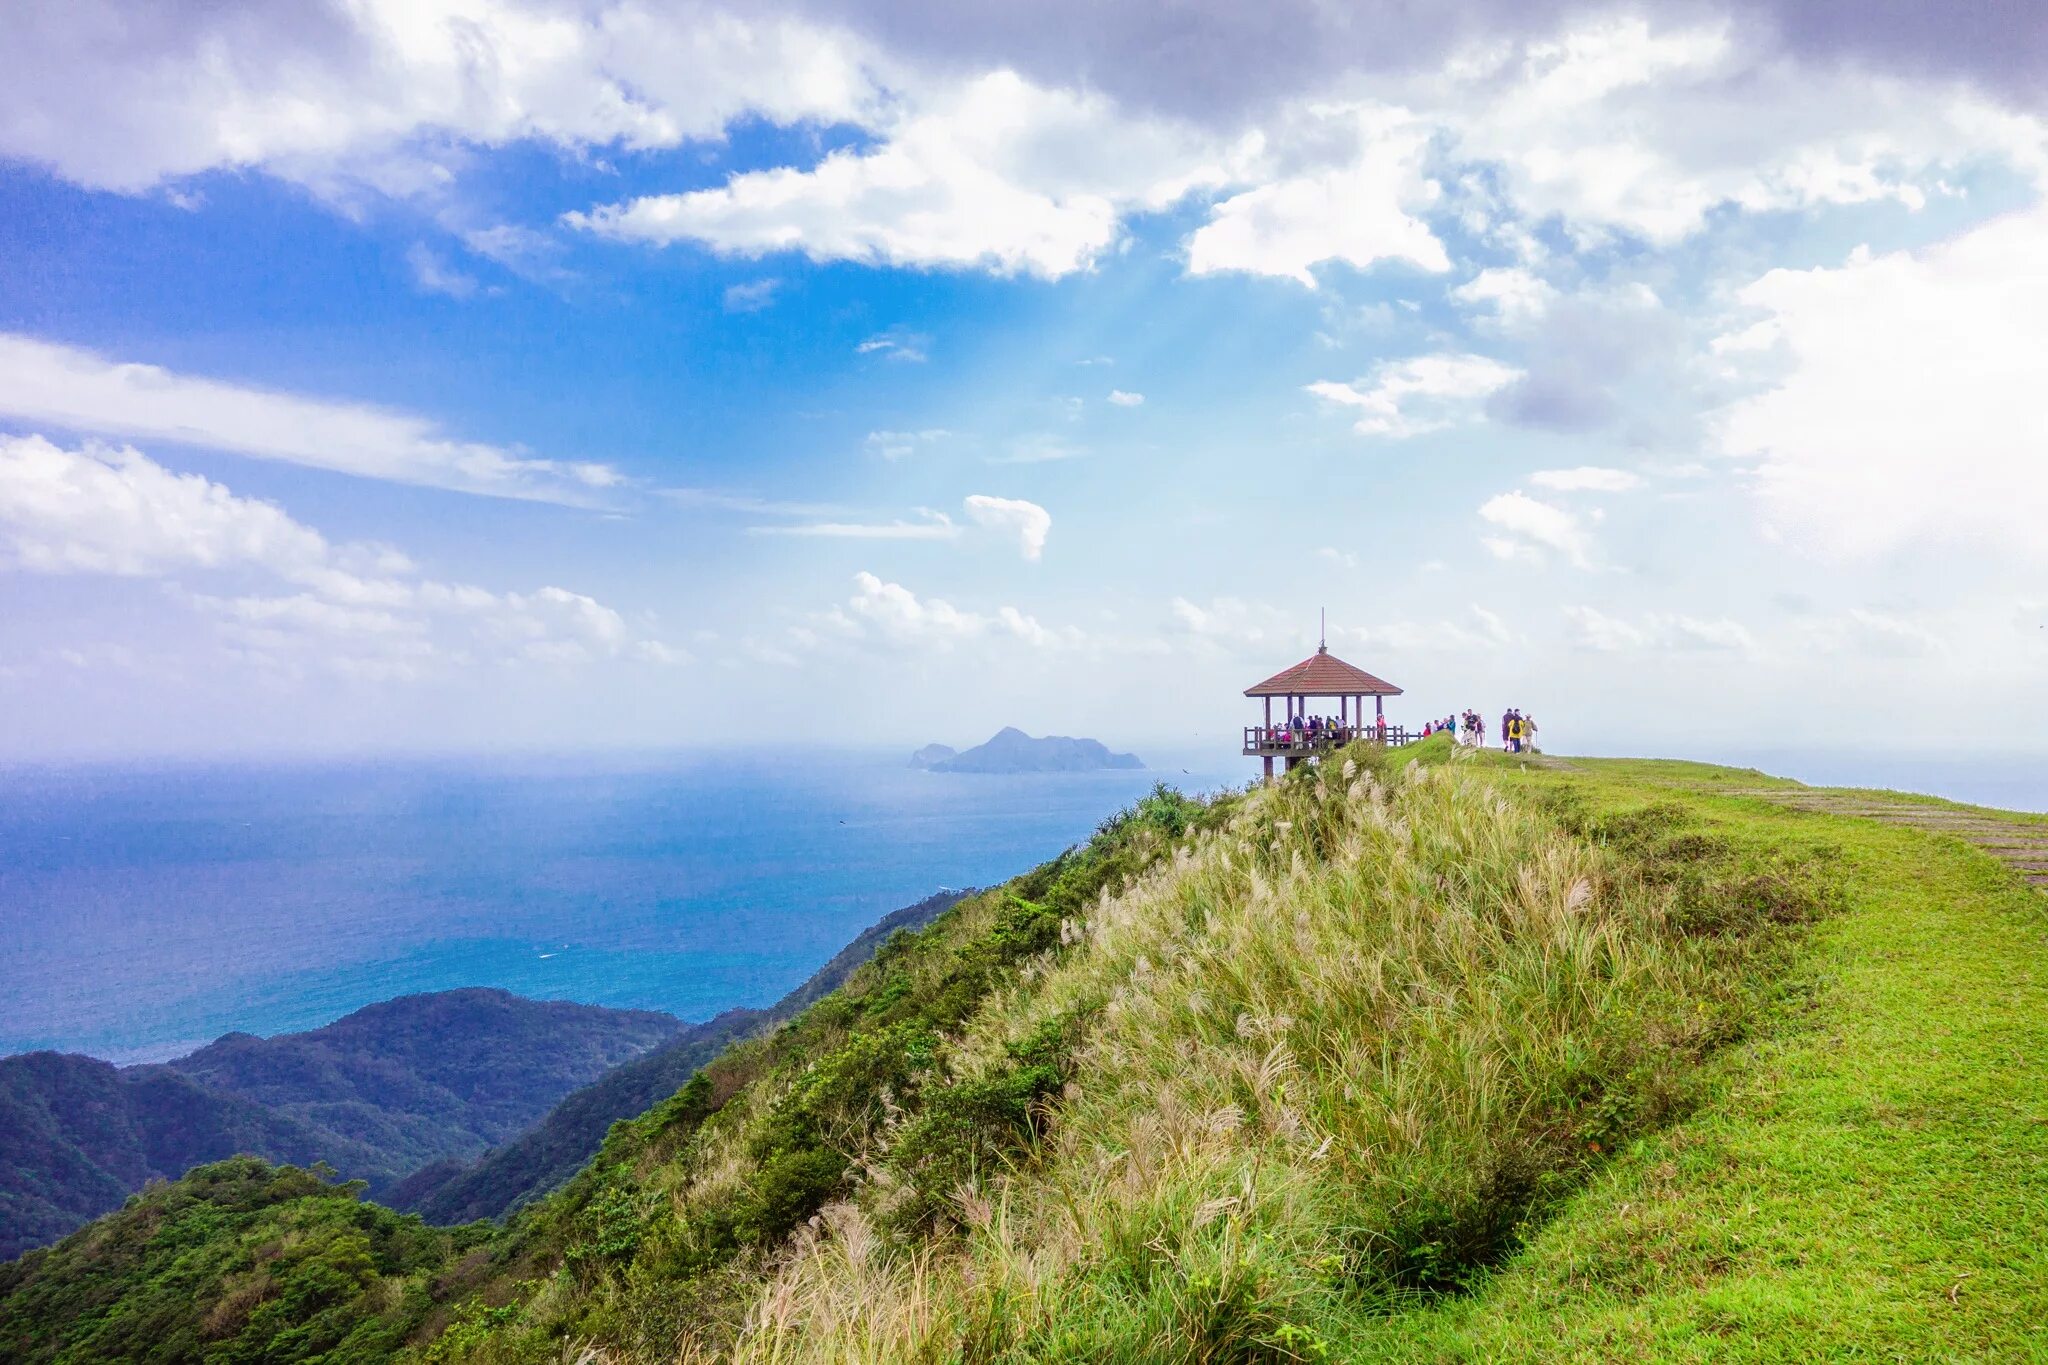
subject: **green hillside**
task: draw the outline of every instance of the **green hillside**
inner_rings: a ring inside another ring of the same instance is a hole
[[[1437,740],[1388,755],[1360,748],[1269,789],[1201,804],[1162,789],[1068,854],[901,936],[781,1029],[731,1046],[672,1096],[612,1130],[595,1161],[505,1225],[440,1233],[302,1174],[231,1162],[152,1190],[56,1247],[0,1269],[0,1355],[28,1360],[846,1361],[1860,1359],[2026,1359],[2048,1351],[2048,906],[2005,851],[2048,844],[2048,822],[1980,813],[1891,818],[1748,773],[1686,765],[1458,756]]]
[[[368,1006],[319,1029],[264,1038],[236,1032],[168,1064],[116,1068],[91,1057],[43,1052],[0,1058],[0,1258],[50,1242],[120,1203],[151,1179],[176,1178],[195,1165],[247,1152],[298,1164],[322,1161],[384,1196],[424,1163],[469,1156],[530,1126],[566,1093],[673,1036],[684,1026],[668,1014],[522,999],[499,989],[464,989],[408,996]]]

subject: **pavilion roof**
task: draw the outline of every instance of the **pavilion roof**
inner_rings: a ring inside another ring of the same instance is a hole
[[[1320,646],[1314,655],[1246,690],[1246,697],[1371,695],[1378,696],[1402,695],[1402,689],[1329,654],[1326,646]]]

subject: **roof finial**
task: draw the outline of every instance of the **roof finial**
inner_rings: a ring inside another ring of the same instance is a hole
[[[1319,609],[1320,615],[1319,640],[1318,654],[1327,654],[1327,607]]]

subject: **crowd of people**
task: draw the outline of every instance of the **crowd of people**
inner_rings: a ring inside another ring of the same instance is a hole
[[[1262,732],[1267,742],[1303,748],[1325,748],[1338,746],[1363,738],[1389,739],[1390,734],[1403,741],[1415,733],[1390,728],[1383,715],[1362,723],[1348,723],[1336,717],[1295,715]],[[1455,744],[1481,748],[1487,743],[1487,722],[1476,710],[1468,709],[1461,714],[1428,721],[1418,732],[1423,739],[1438,733],[1450,733]],[[1506,753],[1535,752],[1537,728],[1534,718],[1512,707],[1501,716],[1498,739]]]
[[[1266,732],[1269,740],[1304,747],[1330,747],[1344,744],[1360,738],[1374,737],[1385,738],[1390,729],[1383,715],[1364,723],[1348,723],[1336,717],[1294,715]]]
[[[1533,718],[1517,708],[1510,708],[1500,717],[1499,740],[1505,752],[1514,753],[1532,752],[1536,750],[1537,726]],[[1467,709],[1454,725],[1449,719],[1437,728],[1453,731],[1455,742],[1472,747],[1483,747],[1487,741],[1487,723],[1476,710]]]

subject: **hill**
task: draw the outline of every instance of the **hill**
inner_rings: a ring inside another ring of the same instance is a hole
[[[596,1081],[564,1098],[538,1125],[472,1163],[444,1162],[422,1169],[390,1192],[392,1206],[419,1212],[431,1222],[449,1224],[499,1216],[562,1183],[595,1154],[612,1124],[641,1114],[674,1093],[730,1043],[791,1016],[839,986],[896,931],[919,929],[964,897],[964,892],[941,892],[890,914],[870,927],[806,981],[769,1010],[735,1009],[683,1030],[677,1037],[642,1057],[613,1068]]]
[[[91,1057],[41,1052],[0,1058],[0,1260],[54,1240],[113,1208],[150,1180],[175,1179],[192,1167],[240,1151],[260,1152],[276,1160],[306,1164],[331,1154],[325,1135],[243,1099],[210,1092],[179,1074],[158,1068],[120,1069]]]
[[[1141,770],[1144,765],[1135,755],[1113,753],[1097,740],[1059,736],[1035,738],[1014,727],[1006,727],[984,743],[957,754],[943,745],[930,745],[913,755],[912,765],[940,772],[998,774],[1108,770]]]
[[[731,1045],[674,1094],[609,1133],[596,1160],[498,1229],[436,1233],[297,1173],[235,1165],[155,1188],[109,1219],[0,1270],[0,1351],[24,1359],[140,1359],[134,1324],[222,1359],[414,1359],[444,1361],[1164,1360],[2023,1359],[2039,1353],[2048,1234],[2048,918],[2023,876],[1952,829],[1803,804],[1807,789],[1724,768],[1459,754],[1439,739],[1388,755],[1357,748],[1263,790],[1198,803],[1161,789],[1067,854],[891,939],[844,983],[775,1029]],[[2000,848],[2048,848],[2048,822],[1923,803]]]
[[[665,1014],[526,1000],[498,990],[469,989],[406,997],[366,1007],[320,1029],[268,1038],[236,1033],[168,1064],[118,1069],[92,1058],[42,1053],[0,1059],[0,1254],[11,1256],[63,1234],[114,1207],[150,1179],[174,1179],[196,1165],[244,1152],[292,1163],[323,1161],[381,1193],[426,1162],[473,1154],[532,1125],[562,1095],[678,1032],[680,1022]]]

